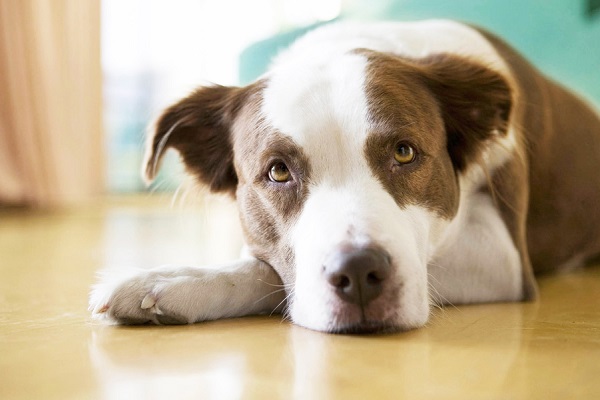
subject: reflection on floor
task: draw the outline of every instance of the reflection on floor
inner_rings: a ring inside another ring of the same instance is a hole
[[[236,257],[241,239],[235,209],[221,199],[206,202],[198,209],[171,209],[167,200],[150,198],[139,200],[113,200],[96,207],[52,214],[17,211],[0,212],[0,399],[166,398],[223,399],[254,398],[361,398],[515,398],[599,398],[600,389],[600,267],[540,279],[541,301],[530,304],[503,304],[462,307],[436,311],[431,323],[423,329],[401,334],[382,336],[333,336],[305,330],[273,317],[254,317],[179,327],[118,327],[102,325],[89,319],[86,296],[97,269],[108,265],[150,267],[166,263],[202,265],[223,262]]]

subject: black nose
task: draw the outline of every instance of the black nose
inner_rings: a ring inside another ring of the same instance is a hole
[[[382,291],[384,281],[390,276],[391,270],[390,257],[387,252],[380,249],[368,247],[369,248],[354,248],[350,250],[345,249],[340,251],[331,257],[325,268],[325,276],[327,280],[335,289],[338,296],[345,301],[362,306],[365,306],[380,295]]]

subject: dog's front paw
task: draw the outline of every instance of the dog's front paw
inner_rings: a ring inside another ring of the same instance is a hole
[[[157,324],[185,324],[194,322],[189,316],[183,315],[182,308],[177,306],[182,300],[179,295],[177,288],[186,280],[186,276],[169,276],[170,274],[157,271],[134,271],[130,273],[107,273],[102,276],[99,283],[93,287],[90,297],[90,309],[95,317],[112,321],[117,323],[132,325],[152,323]]]

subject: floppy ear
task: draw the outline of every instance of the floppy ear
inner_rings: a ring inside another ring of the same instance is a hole
[[[178,151],[185,165],[187,171],[215,192],[228,192],[234,195],[237,182],[237,177],[234,169],[231,130],[233,122],[249,92],[248,88],[210,86],[200,88],[187,97],[165,110],[158,120],[147,138],[146,149],[142,173],[147,182],[151,182],[155,177],[165,151],[171,147]]]
[[[512,103],[510,87],[506,81],[499,73],[460,57],[444,54],[438,54],[419,60],[421,75],[436,98],[441,109],[447,135],[447,147],[451,158],[457,170],[462,171],[470,161],[478,155],[485,141],[496,135],[505,135],[508,128]]]

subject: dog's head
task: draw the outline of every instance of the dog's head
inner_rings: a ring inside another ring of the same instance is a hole
[[[253,255],[271,265],[279,273],[288,293],[288,310],[293,322],[314,329],[333,332],[360,332],[408,329],[423,325],[428,319],[430,303],[427,267],[443,231],[457,213],[460,196],[459,179],[493,138],[506,132],[512,99],[507,83],[499,74],[465,59],[441,54],[416,60],[360,49],[328,57],[328,62],[308,61],[302,65],[280,65],[258,82],[242,88],[217,86],[203,87],[165,111],[149,139],[145,167],[146,178],[152,179],[165,148],[172,147],[179,151],[189,173],[216,192],[228,192],[236,198],[247,242]]]

